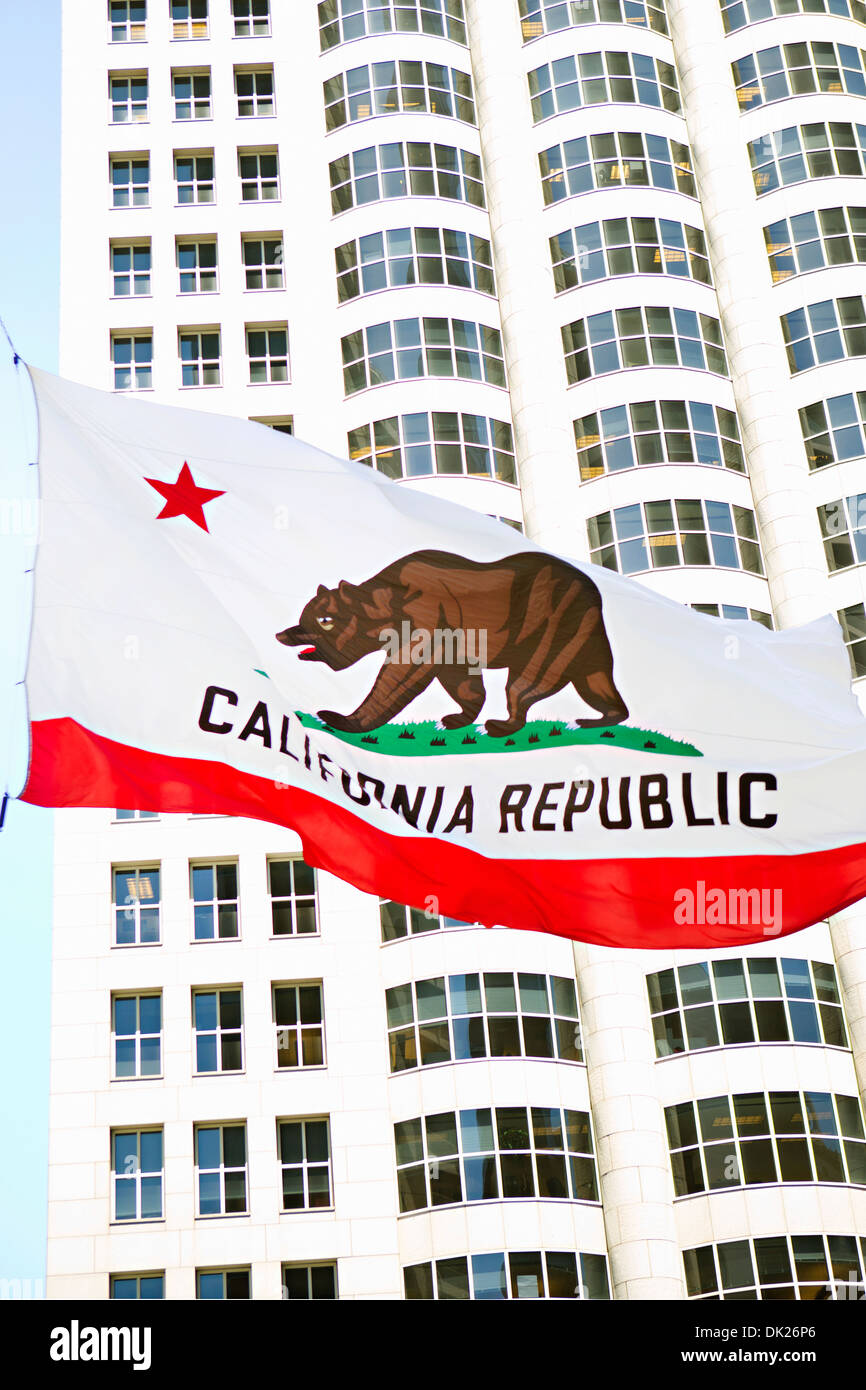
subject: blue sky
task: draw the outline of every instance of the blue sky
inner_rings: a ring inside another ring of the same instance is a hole
[[[0,1278],[38,1279],[44,1275],[46,1182],[51,885],[51,812],[11,801],[0,840],[0,956],[2,960],[3,1002],[0,1016]],[[0,312],[20,354],[35,365],[56,371],[59,263],[60,0],[42,0],[32,5],[3,4],[0,52],[0,154]],[[18,790],[27,753],[19,681],[23,672],[27,584],[23,571],[31,562],[25,503],[35,493],[35,470],[27,467],[35,448],[35,413],[25,371],[14,367],[4,338],[0,342],[0,626],[0,785]],[[39,98],[33,101],[33,74],[39,72]]]

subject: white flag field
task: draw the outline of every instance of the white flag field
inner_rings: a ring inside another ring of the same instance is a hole
[[[383,897],[464,920],[544,931],[614,947],[734,946],[795,931],[866,895],[866,722],[857,705],[841,631],[833,617],[784,633],[701,615],[613,572],[550,554],[505,525],[253,423],[92,390],[33,370],[39,417],[40,528],[27,684],[31,747],[23,798],[36,804],[247,816],[296,830],[308,862]]]

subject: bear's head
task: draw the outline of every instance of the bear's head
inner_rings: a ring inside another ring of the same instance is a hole
[[[334,670],[344,669],[374,651],[381,650],[381,634],[384,628],[395,625],[394,590],[392,586],[378,586],[372,590],[368,584],[355,585],[343,581],[333,590],[320,585],[315,596],[304,607],[298,624],[275,634],[278,641],[284,645],[303,648],[298,659],[309,661],[321,661]]]

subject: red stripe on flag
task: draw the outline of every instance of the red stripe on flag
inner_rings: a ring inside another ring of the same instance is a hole
[[[290,828],[301,836],[306,861],[373,894],[459,919],[545,932],[606,946],[649,949],[735,946],[775,938],[801,929],[866,896],[866,843],[793,856],[579,860],[491,859],[456,843],[432,837],[391,835],[309,791],[278,787],[274,782],[219,763],[157,754],[108,740],[65,718],[33,722],[31,769],[21,799],[42,806],[140,809],[166,813],[219,814],[252,818]],[[674,894],[685,888],[696,893],[699,879],[710,889],[782,892],[782,921],[771,926],[676,924]]]

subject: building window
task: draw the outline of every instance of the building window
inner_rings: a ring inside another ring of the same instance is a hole
[[[781,129],[750,142],[748,147],[756,191],[759,197],[780,187],[808,180],[838,176],[859,177],[863,174],[866,151],[866,125],[837,122],[828,122]]]
[[[583,25],[602,23],[636,25],[667,35],[669,31],[664,6],[665,0],[569,0],[519,0],[522,33],[524,43],[545,34]]]
[[[237,863],[212,863],[191,865],[191,890],[194,914],[194,940],[208,940],[237,938],[239,934],[238,869]]]
[[[575,985],[570,978],[518,972],[517,977],[511,971],[462,974],[417,981],[385,990],[391,1073],[439,1063],[490,1057],[543,1057],[575,1062],[583,1060]]]
[[[577,286],[620,275],[669,275],[692,279],[709,286],[712,281],[704,233],[698,228],[667,219],[650,217],[624,217],[584,224],[551,237],[549,243],[556,293],[563,293]]]
[[[165,1278],[164,1271],[146,1274],[119,1274],[110,1276],[110,1300],[161,1300],[165,1298]]]
[[[270,116],[275,115],[274,80],[273,66],[264,68],[250,69],[235,69],[235,89],[237,101],[237,114],[239,118]]]
[[[519,1106],[464,1110],[431,1115],[394,1124],[400,1212],[407,1212],[456,1203],[527,1198],[598,1201],[598,1187],[589,1114],[556,1108]]]
[[[149,240],[145,242],[120,244],[112,243],[110,249],[110,255],[113,297],[148,296],[151,292],[151,244]]]
[[[271,902],[272,932],[274,936],[293,934],[318,934],[317,897],[316,871],[299,858],[289,859],[273,859],[268,861],[268,879]]]
[[[828,568],[830,572],[847,569],[866,562],[866,493],[848,496],[817,507]]]
[[[273,1004],[277,1046],[277,1068],[295,1068],[320,1067],[325,1064],[323,1003],[321,983],[275,985],[273,989]]]
[[[475,289],[489,295],[495,294],[490,242],[471,233],[434,227],[414,228],[404,227],[366,235],[337,247],[335,251],[339,303],[384,289],[417,284],[433,284]]]
[[[218,329],[211,331],[179,331],[179,349],[182,371],[182,386],[218,386],[221,382],[220,351],[220,334]]]
[[[160,942],[160,871],[158,867],[133,867],[113,869],[114,944],[119,946],[153,944]]]
[[[477,122],[470,74],[436,63],[406,60],[379,62],[354,68],[327,80],[323,83],[327,132],[378,115],[422,111],[455,118],[473,125]]]
[[[769,630],[775,629],[772,615],[761,610],[757,610],[738,605],[711,603],[706,604],[698,603],[688,605],[701,614],[733,621],[752,621],[760,624]]]
[[[278,1121],[278,1150],[282,1173],[283,1211],[329,1208],[333,1205],[329,1126],[328,1118]]]
[[[240,988],[221,988],[210,990],[194,990],[192,995],[193,1023],[195,1038],[195,1072],[199,1074],[242,1071],[244,1066],[243,1049],[242,992]]]
[[[337,159],[329,165],[333,214],[371,202],[412,196],[435,197],[464,202],[483,209],[485,204],[480,157],[476,154],[449,146],[424,142],[396,142],[388,144],[368,147]]]
[[[276,201],[280,199],[278,155],[276,151],[243,153],[239,150],[238,155],[243,201]]]
[[[148,77],[146,72],[141,73],[109,74],[109,92],[111,108],[111,123],[139,123],[148,120]]]
[[[158,813],[149,811],[131,810],[121,810],[115,810],[115,821],[134,820],[158,819]]]
[[[464,45],[467,41],[463,0],[321,0],[318,6],[321,52],[370,34],[400,32],[434,34]]]
[[[763,228],[773,282],[778,283],[797,275],[828,266],[866,262],[866,207],[838,207],[807,212],[783,219]]]
[[[280,289],[284,288],[283,252],[283,237],[252,237],[244,236],[242,240],[243,258],[246,286],[247,290]]]
[[[235,37],[250,37],[267,36],[270,32],[270,19],[269,0],[232,0],[232,11]]]
[[[734,411],[705,402],[685,401],[649,401],[614,407],[574,420],[574,430],[581,480],[586,482],[605,474],[635,467],[663,464],[697,464],[727,468],[743,473],[745,466],[737,418]]]
[[[866,457],[864,442],[864,427],[866,423],[866,392],[840,394],[825,401],[819,401],[800,409],[799,416],[810,470],[816,470],[834,463]]]
[[[266,416],[264,417],[248,417],[253,422],[258,423],[278,433],[292,436],[294,433],[293,416]]]
[[[567,1252],[526,1251],[518,1253],[496,1252],[449,1258],[403,1267],[405,1300],[458,1299],[498,1300],[528,1298],[610,1300],[606,1259],[604,1255]]]
[[[507,484],[517,484],[511,424],[482,416],[457,412],[436,411],[391,417],[348,431],[349,458],[375,468],[389,478],[464,474],[494,478]]]
[[[866,608],[862,602],[853,605],[837,612],[837,617],[842,628],[851,663],[852,674],[855,680],[866,676]]]
[[[217,240],[204,241],[177,241],[176,252],[179,277],[179,291],[183,294],[216,292],[218,288],[217,253]],[[217,358],[219,355],[219,347],[217,343]]]
[[[823,1301],[830,1300],[862,1300],[866,1294],[863,1279],[866,1238],[849,1235],[807,1235],[792,1236],[782,1235],[732,1241],[683,1250],[688,1298],[708,1300],[727,1299]]]
[[[627,575],[682,565],[742,569],[760,576],[764,574],[753,511],[736,505],[702,499],[676,499],[633,504],[587,519],[592,562]]]
[[[177,191],[177,202],[181,205],[200,203],[213,203],[215,196],[214,171],[214,154],[184,154],[175,154],[175,176]]]
[[[212,114],[211,101],[211,78],[210,69],[193,72],[172,73],[172,88],[174,104],[174,119],[180,121],[210,119]]]
[[[771,47],[731,63],[741,112],[793,96],[817,92],[866,96],[866,80],[863,69],[863,53],[853,46],[828,42],[799,42]]]
[[[792,1090],[725,1095],[666,1107],[665,1112],[676,1197],[707,1191],[778,1182],[866,1183],[866,1142],[858,1097]]]
[[[287,382],[289,378],[288,365],[288,343],[287,324],[270,326],[246,326],[246,342],[251,384],[276,383]]]
[[[112,192],[112,206],[117,207],[148,206],[150,201],[149,164],[149,157],[145,155],[136,157],[122,157],[112,156],[110,164]]]
[[[282,1268],[282,1298],[287,1299],[318,1299],[333,1300],[337,1299],[337,1264],[294,1265],[284,1264]]]
[[[653,187],[677,191],[692,198],[697,197],[690,150],[687,145],[665,137],[641,132],[608,132],[568,140],[540,152],[539,159],[544,202],[546,206],[594,189],[614,187]]]
[[[459,919],[431,914],[421,909],[413,908],[388,900],[380,900],[379,904],[381,935],[382,944],[416,935],[421,935],[431,931],[474,927],[480,924],[467,923]]]
[[[780,316],[791,374],[796,375],[815,366],[847,358],[866,356],[866,314],[862,295],[855,295],[835,300],[830,299],[809,305]]]
[[[696,963],[647,975],[647,983],[657,1058],[719,1046],[755,1043],[811,1043],[848,1048],[848,1041],[833,964],[786,958],[778,961],[770,957]]]
[[[120,1130],[111,1132],[112,1172],[112,1220],[116,1222],[160,1219],[163,1215],[163,1129]]]
[[[208,37],[208,0],[171,0],[171,14],[173,34],[173,39],[202,39]]]
[[[251,1270],[247,1268],[224,1270],[196,1270],[196,1298],[200,1300],[251,1300]]]
[[[659,107],[675,113],[682,112],[675,70],[671,64],[644,54],[625,52],[596,52],[564,57],[529,72],[528,79],[534,125],[557,114],[602,103],[628,103]]]
[[[114,1079],[143,1078],[162,1075],[162,997],[160,992],[141,994],[112,996],[112,1046]]]
[[[203,1216],[247,1213],[247,1160],[246,1129],[243,1123],[212,1125],[197,1125],[195,1129],[195,1159],[196,1169],[197,1215]]]
[[[771,17],[800,13],[811,15],[817,13],[839,15],[852,18],[861,23],[866,23],[866,5],[860,0],[720,0],[722,15],[726,33],[730,33],[754,23],[758,23]]]
[[[719,320],[690,310],[661,306],[638,306],[630,308],[604,311],[566,325],[561,330],[569,386],[607,373],[649,366],[672,367],[680,366],[728,377],[728,368]]]
[[[146,0],[109,0],[108,12],[110,31],[110,41],[115,43],[144,41],[146,37]]]
[[[506,385],[501,335],[497,329],[463,320],[426,317],[422,319],[412,318],[378,324],[345,336],[341,341],[345,390],[347,395],[387,382],[430,376],[470,379],[502,387]]]
[[[138,333],[113,333],[111,337],[111,348],[114,377],[114,388],[117,391],[152,389],[152,362],[153,354],[152,335],[149,331]]]

